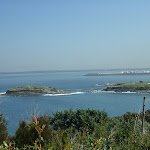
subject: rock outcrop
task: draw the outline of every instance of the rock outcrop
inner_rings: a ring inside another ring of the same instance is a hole
[[[123,83],[117,83],[111,86],[109,86],[102,90],[104,91],[108,91],[121,92],[127,92],[131,91],[129,92],[145,93],[150,93],[150,82],[144,82],[140,81],[140,82]]]

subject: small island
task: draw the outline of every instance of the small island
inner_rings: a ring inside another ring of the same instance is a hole
[[[5,95],[12,96],[28,96],[37,95],[52,94],[66,94],[70,92],[65,92],[62,90],[58,90],[55,88],[50,88],[43,86],[17,86],[19,87],[15,87],[8,89],[10,90],[7,90]]]
[[[102,90],[102,91],[106,91],[121,92],[129,92],[144,93],[150,93],[150,82],[146,82],[141,81],[137,82],[133,82],[123,83],[119,83],[109,84],[111,85]]]

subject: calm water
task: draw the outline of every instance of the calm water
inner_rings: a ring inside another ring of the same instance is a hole
[[[4,96],[0,95],[0,113],[3,113],[7,120],[9,121],[8,124],[9,133],[12,135],[14,134],[16,129],[18,126],[18,121],[24,119],[29,120],[31,114],[37,113],[42,114],[53,114],[51,112],[62,111],[71,107],[75,110],[78,108],[86,109],[87,108],[103,110],[104,108],[110,117],[115,116],[119,116],[129,111],[132,112],[136,111],[137,112],[142,105],[143,101],[143,97],[146,96],[148,100],[150,98],[150,94],[126,93],[94,93],[89,91],[96,89],[100,89],[105,88],[101,86],[97,86],[97,84],[113,83],[120,82],[143,81],[150,81],[150,75],[142,75],[106,76],[91,76],[93,77],[86,76],[82,76],[87,73],[91,73],[90,71],[86,72],[60,72],[38,73],[11,74],[0,74],[0,93],[4,92],[8,89],[15,86],[28,85],[36,85],[41,86],[54,87],[58,89],[62,89],[66,91],[83,92],[71,95],[51,96],[17,96],[19,97]],[[150,105],[149,104],[150,101],[146,101],[146,109],[149,109]],[[94,72],[97,73],[97,71]]]

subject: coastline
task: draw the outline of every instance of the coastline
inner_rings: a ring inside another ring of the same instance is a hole
[[[105,76],[118,75],[150,75],[150,72],[121,72],[117,73],[90,73],[83,75],[86,76]]]

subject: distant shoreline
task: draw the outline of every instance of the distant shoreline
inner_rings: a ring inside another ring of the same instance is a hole
[[[127,72],[113,73],[92,73],[86,74],[83,76],[105,76],[118,75],[149,75],[150,74],[149,70],[148,72]]]

